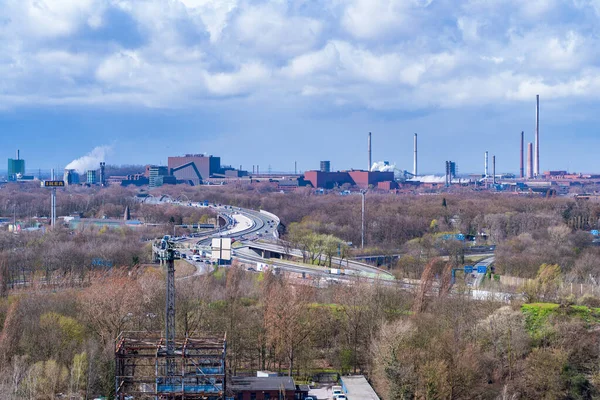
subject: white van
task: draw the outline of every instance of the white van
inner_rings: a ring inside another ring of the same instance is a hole
[[[199,255],[193,255],[192,259],[194,260],[192,261],[201,261],[202,259],[203,258]]]
[[[338,385],[332,387],[332,391],[333,399],[337,399],[337,397],[342,395],[344,394],[343,391],[342,387]]]

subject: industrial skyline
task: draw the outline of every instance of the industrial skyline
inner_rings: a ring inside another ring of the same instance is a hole
[[[439,144],[431,143],[431,139],[436,137],[435,132],[423,132],[421,136],[424,148],[418,149],[429,157],[418,156],[421,165],[417,166],[417,143],[418,133],[413,133],[413,151],[412,158],[406,157],[409,147],[409,133],[390,135],[389,131],[375,132],[369,131],[367,144],[368,162],[367,170],[376,162],[389,161],[400,169],[415,173],[418,169],[423,175],[434,174],[443,175],[443,163],[431,154],[455,154],[457,148],[468,151],[467,155],[474,155],[474,149],[485,148],[485,153],[493,152],[500,159],[499,171],[520,176],[525,175],[524,159],[526,130],[520,130],[521,140],[520,153],[515,152],[515,145],[507,150],[507,146],[518,140],[518,130],[504,134],[505,140],[499,143],[492,139],[483,143],[477,140],[469,140],[468,147],[458,146],[441,149]],[[122,158],[121,148],[115,141],[112,146],[104,145],[95,147],[91,152],[66,164],[64,159],[53,165],[48,165],[47,159],[61,156],[61,152],[53,152],[51,156],[46,155],[43,159],[30,158],[27,172],[32,173],[41,169],[46,171],[52,168],[59,170],[63,168],[84,170],[83,165],[97,159],[108,159],[110,164],[163,164],[167,161],[163,151],[157,162],[149,162],[153,157],[141,157],[134,151],[128,150],[128,158]],[[588,173],[598,172],[593,166],[588,169],[573,169],[580,157],[573,159],[564,154],[564,158],[556,157],[556,140],[551,138],[546,139],[547,133],[543,134],[550,161],[546,164],[540,164],[540,96],[536,94],[534,128],[532,133],[533,157],[531,161],[533,177],[541,175],[544,170],[563,170]],[[270,153],[269,158],[257,160],[263,163],[263,171],[294,172],[314,169],[319,160],[314,157],[307,158],[306,154],[298,153],[296,148],[287,147],[285,153],[287,164],[276,164],[277,153]],[[337,169],[360,169],[362,163],[357,159],[342,162],[339,155],[346,153],[333,150],[340,147],[348,148],[347,153],[359,153],[354,147],[355,137],[349,137],[346,141],[329,149],[324,142],[317,153],[326,155],[319,159],[330,158]],[[463,173],[478,173],[482,170],[471,160],[473,157],[456,156]],[[228,159],[237,153],[234,146],[212,146]],[[400,153],[390,149],[389,142],[397,142],[402,139],[402,158],[396,158]],[[28,149],[28,153],[36,154],[37,146],[27,143],[19,148]],[[170,141],[166,148],[178,148],[177,141]],[[245,165],[244,161],[248,160],[247,155],[241,154],[241,167]],[[156,141],[151,141],[145,154],[153,153],[151,145]],[[486,158],[483,174],[489,175]],[[253,172],[260,168],[260,164],[252,164]],[[377,145],[372,145],[372,136],[377,137]],[[237,157],[233,160],[237,166],[240,161]],[[483,147],[486,143],[490,143],[490,147]],[[298,166],[298,160],[304,160]],[[353,136],[362,135],[358,132]],[[290,157],[294,160],[291,164]]]
[[[445,159],[460,162],[462,171],[480,171],[480,154],[487,150],[497,156],[498,170],[518,173],[519,155],[514,149],[514,135],[522,131],[544,155],[533,164],[537,172],[552,168],[586,172],[597,170],[595,155],[580,148],[597,148],[598,68],[595,55],[600,43],[595,31],[600,10],[588,1],[520,2],[440,1],[350,0],[346,2],[302,2],[302,7],[288,1],[192,0],[149,0],[139,7],[125,7],[126,2],[55,2],[52,7],[37,7],[30,2],[10,2],[2,9],[7,23],[1,27],[4,58],[0,62],[7,84],[0,97],[0,128],[3,140],[0,158],[8,158],[16,147],[28,154],[29,168],[62,168],[67,159],[74,159],[99,145],[113,146],[108,163],[164,164],[166,152],[180,155],[192,150],[217,154],[247,166],[256,165],[266,155],[273,170],[307,169],[323,158],[342,169],[364,165],[364,132],[374,133],[372,160],[386,160],[412,171],[411,135],[419,134],[421,173],[438,172]],[[536,93],[543,102],[540,143],[535,142],[534,104]]]

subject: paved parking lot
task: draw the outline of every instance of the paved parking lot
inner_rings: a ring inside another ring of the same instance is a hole
[[[331,387],[334,385],[321,385],[321,387],[317,389],[310,389],[309,391],[309,395],[314,396],[316,396],[318,400],[326,400],[331,399],[332,394]]]

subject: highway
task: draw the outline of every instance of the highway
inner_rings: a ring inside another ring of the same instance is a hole
[[[488,271],[495,260],[495,256],[491,256],[477,263],[474,267],[474,273],[476,276],[473,285],[474,289],[480,286],[487,272]],[[485,266],[486,268],[486,273],[480,273],[476,272],[479,266]]]
[[[210,206],[227,221],[227,226],[210,231],[200,238],[188,238],[179,242],[182,247],[193,246],[200,249],[209,250],[213,238],[231,238],[236,240],[244,246],[258,246],[271,251],[285,254],[286,252],[283,246],[270,243],[256,242],[260,239],[266,239],[275,240],[278,236],[277,228],[280,222],[279,218],[273,214],[263,211],[257,211],[224,205]],[[233,256],[241,261],[252,262],[267,262],[290,272],[317,274],[331,276],[329,269],[324,267],[304,267],[291,262],[281,261],[274,263],[250,252],[245,252],[238,249],[233,252]],[[346,275],[359,275],[373,278],[380,277],[387,279],[393,279],[393,275],[382,269],[361,262],[333,257],[332,264],[339,268],[344,269]],[[191,261],[198,269],[194,276],[206,273],[205,264]],[[169,200],[168,204],[179,204],[185,206],[200,207],[199,203],[174,203]],[[292,256],[302,257],[302,251],[293,248],[290,252]],[[321,256],[321,261],[326,261],[325,256]]]
[[[394,280],[393,275],[382,269],[355,260],[341,259],[337,257],[332,257],[332,266],[344,270],[343,274],[331,274],[329,268],[317,266],[311,266],[280,259],[266,259],[253,252],[249,247],[295,256],[302,259],[302,251],[298,249],[290,249],[276,243],[269,243],[261,239],[275,240],[278,236],[277,228],[281,220],[273,214],[235,207],[227,206],[215,206],[214,209],[227,220],[227,225],[213,231],[201,238],[188,238],[181,242],[197,248],[210,249],[212,238],[227,237],[234,239],[243,245],[232,250],[233,258],[246,263],[264,263],[286,271],[327,280],[328,283],[344,282],[351,284],[358,276],[368,282],[380,281],[384,284],[398,287],[412,291],[419,283],[407,280]],[[492,255],[477,263],[474,267],[475,280],[470,291],[472,297],[476,299],[488,299],[492,298],[499,301],[507,301],[514,296],[504,293],[496,293],[479,289],[484,278],[485,274],[476,272],[478,266],[485,266],[488,270],[495,259]],[[184,279],[209,273],[212,269],[212,264],[187,260],[196,266],[197,270],[194,274]],[[325,256],[321,256],[321,260],[326,261]],[[489,248],[481,249],[490,251]]]
[[[332,267],[350,270],[365,273],[385,276],[393,278],[392,274],[385,270],[375,267],[371,265],[353,260],[345,259],[341,259],[337,257],[332,257]],[[286,248],[282,245],[261,242],[252,243],[252,247],[283,254],[287,254],[296,257],[303,258],[302,250],[297,249]],[[326,256],[321,255],[320,260],[324,262],[328,261]]]

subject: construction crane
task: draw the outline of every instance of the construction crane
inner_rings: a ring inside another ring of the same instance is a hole
[[[160,242],[160,246],[158,252],[158,258],[166,263],[167,271],[167,282],[165,317],[165,328],[166,372],[165,374],[170,384],[176,384],[175,379],[176,370],[175,351],[175,279],[174,275],[175,269],[174,265],[175,255],[175,244],[169,235],[165,235]]]

